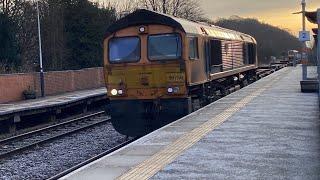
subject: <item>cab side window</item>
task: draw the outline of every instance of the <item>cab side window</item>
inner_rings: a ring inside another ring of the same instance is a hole
[[[188,38],[189,40],[189,59],[193,60],[198,59],[199,59],[198,46],[198,38],[196,37],[190,37]]]

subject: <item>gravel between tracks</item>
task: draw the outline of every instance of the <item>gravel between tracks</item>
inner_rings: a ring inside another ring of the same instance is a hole
[[[22,154],[16,155],[6,159],[2,159],[0,163],[0,179],[8,180],[15,179],[45,179],[50,177],[92,157],[105,151],[121,143],[125,142],[125,136],[122,135],[116,132],[110,123],[108,123],[89,129],[55,141],[33,149]]]

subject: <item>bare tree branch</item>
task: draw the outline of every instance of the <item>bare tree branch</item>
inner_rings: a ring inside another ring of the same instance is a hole
[[[167,14],[191,20],[197,20],[204,19],[204,15],[203,11],[200,7],[199,2],[195,0],[161,0],[163,1],[157,0],[159,1],[153,0],[141,0],[140,7]]]

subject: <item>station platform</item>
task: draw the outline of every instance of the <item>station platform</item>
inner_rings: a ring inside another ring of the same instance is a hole
[[[59,106],[76,102],[82,100],[94,97],[107,95],[106,94],[106,88],[98,88],[100,89],[87,90],[77,91],[63,94],[54,96],[49,96],[32,100],[27,100],[14,103],[12,103],[0,104],[0,116],[2,115],[19,112],[22,111],[38,109],[44,108],[48,107]]]
[[[97,180],[102,179],[198,179],[320,179],[320,125],[318,95],[314,93],[305,94],[300,92],[301,67],[286,67],[246,87],[207,106],[138,140],[119,150],[77,170],[62,178],[69,180],[93,179]],[[310,74],[316,76],[316,68],[309,68]]]
[[[47,113],[52,117],[59,113],[64,109],[69,107],[82,106],[83,110],[86,111],[87,106],[95,102],[105,100],[107,99],[106,88],[102,88],[94,89],[77,91],[53,96],[49,96],[32,100],[28,100],[12,103],[0,104],[0,124],[2,121],[6,121],[6,125],[8,125],[10,129],[15,129],[15,123],[19,123],[23,117],[34,115]]]

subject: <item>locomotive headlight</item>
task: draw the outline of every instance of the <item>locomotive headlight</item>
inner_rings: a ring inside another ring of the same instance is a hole
[[[174,89],[170,87],[169,87],[167,91],[169,92],[167,93],[173,93],[174,91]]]
[[[139,26],[139,31],[140,33],[144,33],[145,31],[145,27],[141,26],[140,28]]]
[[[112,89],[111,92],[112,95],[115,96],[119,93],[118,92],[116,89]]]
[[[119,89],[121,90],[118,90],[118,94],[121,95],[123,94],[123,90]]]

